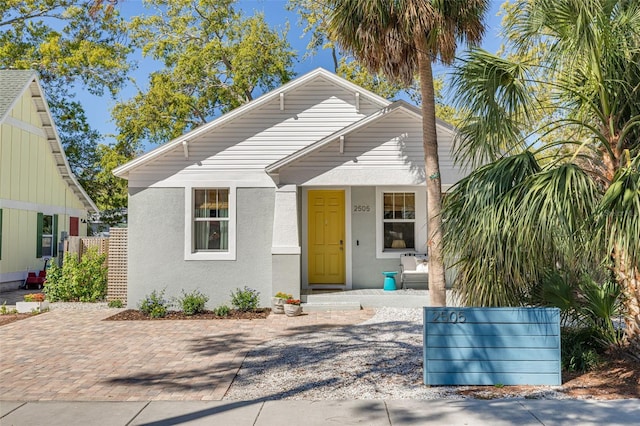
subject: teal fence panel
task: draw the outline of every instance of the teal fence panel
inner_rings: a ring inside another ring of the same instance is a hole
[[[432,385],[561,385],[560,335],[560,310],[555,308],[438,308],[424,307],[424,384]]]

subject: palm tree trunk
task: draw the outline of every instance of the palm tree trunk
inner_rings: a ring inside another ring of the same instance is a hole
[[[640,359],[640,270],[637,266],[629,265],[624,256],[619,256],[616,260],[616,276],[624,291],[625,317],[626,329],[625,331],[627,342],[634,355]]]
[[[626,319],[627,333],[627,337],[632,349],[637,357],[640,358],[640,270],[636,267],[630,279],[627,287],[627,293],[626,306],[629,313],[633,313],[632,315],[628,315]]]
[[[421,108],[422,112],[423,138],[427,195],[428,235],[429,265],[429,290],[431,306],[446,306],[445,272],[442,249],[442,221],[441,217],[442,199],[440,171],[439,165],[434,92],[431,59],[425,48],[418,43],[418,67],[422,100]]]

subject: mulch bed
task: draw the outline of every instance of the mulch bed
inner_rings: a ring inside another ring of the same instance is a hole
[[[592,371],[585,373],[569,373],[563,374],[563,385],[564,393],[576,398],[614,399],[629,398],[640,398],[640,362],[620,354],[614,354],[602,364]]]
[[[6,314],[0,315],[0,326],[4,325],[20,320],[28,318],[35,315],[38,315],[38,313],[13,313],[9,314]]]
[[[621,399],[640,398],[640,363],[622,354],[609,354],[606,360],[594,370],[586,373],[570,372],[563,372],[561,392],[571,398],[608,400],[615,399]],[[544,387],[524,386],[506,386],[502,387],[484,386],[471,386],[457,392],[462,395],[478,399],[492,399],[521,396],[536,395],[536,390],[544,391]]]
[[[265,319],[269,314],[271,310],[268,308],[262,308],[255,311],[245,312],[235,310],[231,310],[228,316],[218,316],[211,311],[207,311],[197,314],[191,315],[187,315],[180,311],[169,311],[165,317],[161,318],[152,318],[148,315],[138,310],[131,309],[125,310],[105,319],[107,321],[139,321],[150,320],[154,321],[171,320],[213,320],[246,319]]]

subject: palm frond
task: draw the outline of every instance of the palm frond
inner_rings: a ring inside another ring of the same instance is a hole
[[[454,285],[468,304],[483,305],[488,303],[511,304],[524,304],[534,285],[541,280],[544,271],[561,266],[569,270],[577,271],[593,268],[594,258],[583,249],[592,221],[592,215],[599,199],[598,187],[593,179],[576,165],[568,163],[542,169],[530,152],[520,154],[507,157],[480,168],[454,187],[446,199],[443,209],[444,235],[444,249],[448,255],[459,259],[456,266],[460,272]]]
[[[524,253],[521,268],[529,274],[536,274],[541,265],[561,265],[570,269],[580,269],[593,261],[582,248],[599,198],[597,183],[577,165],[569,163],[546,168],[531,177],[514,189],[514,194],[511,198],[513,205],[508,207],[513,212],[512,230],[515,234],[512,244]]]
[[[456,100],[456,107],[467,113],[460,126],[458,135],[455,141],[455,154],[456,162],[476,166],[495,160],[515,147],[523,149],[526,141],[521,130],[529,126],[530,110],[534,107],[535,99],[530,96],[532,85],[527,65],[508,60],[479,49],[472,49],[459,63],[454,70],[452,80]]]
[[[525,280],[516,264],[521,260],[518,251],[511,250],[510,245],[505,242],[510,236],[508,223],[510,216],[504,207],[510,205],[509,197],[515,187],[522,184],[529,177],[540,171],[540,167],[532,154],[528,152],[501,159],[478,169],[454,186],[446,198],[443,206],[444,242],[444,250],[448,257],[458,259],[455,266],[458,270],[455,287],[466,304],[481,306],[510,306],[521,303],[522,297],[529,289],[521,283]]]

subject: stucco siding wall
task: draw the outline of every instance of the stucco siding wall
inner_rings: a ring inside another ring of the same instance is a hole
[[[229,304],[231,291],[246,285],[261,292],[261,306],[268,306],[271,293],[272,264],[271,257],[271,247],[274,204],[274,190],[269,188],[237,188],[237,261],[204,261],[184,260],[184,240],[185,188],[130,188],[129,208],[128,283],[128,306],[135,307],[150,291],[166,289],[165,296],[180,296],[182,290],[189,291],[198,289],[211,297],[207,305],[210,309],[223,303]]]
[[[274,254],[272,257],[272,288],[270,296],[278,292],[282,292],[290,294],[296,299],[300,299],[300,291],[301,287],[300,283],[301,269],[301,262],[300,255],[290,255]]]
[[[352,239],[351,243],[352,251],[353,289],[382,288],[383,278],[382,271],[398,271],[399,255],[397,259],[376,259],[376,216],[375,212],[376,202],[376,196],[375,187],[351,187],[351,207]],[[354,212],[354,205],[371,207],[370,212]]]

